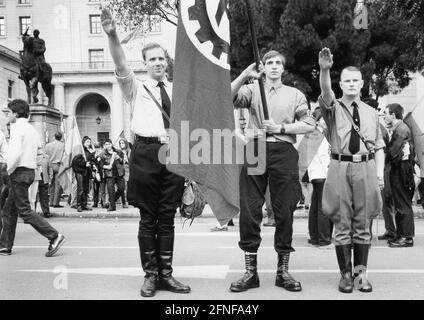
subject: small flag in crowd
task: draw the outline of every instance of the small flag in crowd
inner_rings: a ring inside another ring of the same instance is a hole
[[[229,58],[230,40],[228,13],[228,0],[198,0],[196,1],[180,1],[178,31],[177,29],[176,54],[174,77],[173,96],[170,127],[179,134],[180,146],[187,141],[192,152],[193,146],[198,145],[200,141],[191,141],[190,137],[182,137],[184,131],[182,122],[188,123],[191,134],[197,129],[205,131],[212,137],[214,129],[234,131],[235,125],[231,93],[231,84]],[[190,159],[190,163],[172,163],[167,166],[169,170],[186,178],[196,181],[202,188],[207,190],[206,195],[207,200],[213,212],[220,223],[225,224],[239,212],[239,168],[235,161],[218,164],[214,162],[194,164]],[[202,151],[209,155],[208,159],[222,159],[226,157],[223,150],[212,150],[213,141],[209,146],[204,145]],[[171,151],[177,143],[171,139],[169,147]],[[202,137],[200,143],[205,142]]]
[[[136,39],[143,38],[145,34],[145,31],[144,31],[142,26],[138,26],[140,27],[137,27],[128,34],[125,38],[121,40],[121,44],[126,44],[131,41]]]
[[[72,194],[72,185],[73,171],[71,167],[72,160],[77,154],[81,154],[85,155],[83,148],[80,134],[77,123],[76,119],[74,116],[72,125],[68,133],[65,138],[65,150],[62,159],[57,178],[59,182],[62,187],[65,194]]]

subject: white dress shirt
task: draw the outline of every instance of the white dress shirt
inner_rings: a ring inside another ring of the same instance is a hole
[[[167,131],[165,130],[162,113],[143,86],[144,85],[147,87],[159,103],[162,104],[160,89],[158,86],[158,81],[150,78],[144,81],[136,77],[132,70],[127,76],[120,77],[116,73],[116,77],[122,91],[124,99],[131,105],[131,131],[135,134],[146,137],[163,137],[167,136]],[[165,79],[164,81],[165,89],[172,102],[172,84]]]
[[[9,174],[13,173],[17,167],[25,167],[31,169],[37,169],[37,152],[40,147],[41,149],[41,142],[38,133],[34,127],[29,123],[27,118],[18,118],[15,123],[11,123],[10,133],[9,148],[7,156],[7,170]]]
[[[0,163],[6,163],[6,158],[8,150],[8,145],[4,134],[0,129]]]

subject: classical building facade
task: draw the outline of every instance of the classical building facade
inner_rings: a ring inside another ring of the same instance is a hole
[[[19,98],[22,99],[26,99],[26,89],[24,83],[18,78],[20,73],[20,58],[18,53],[5,47],[0,44],[0,128],[5,134],[7,137],[8,133],[7,125],[9,121],[6,112],[7,105],[11,100]]]
[[[47,49],[45,53],[46,61],[51,64],[53,71],[54,96],[53,101],[53,106],[68,115],[65,125],[65,132],[70,126],[75,116],[82,136],[87,135],[91,137],[93,141],[100,141],[110,137],[115,142],[122,132],[129,138],[129,108],[124,102],[114,75],[114,67],[109,53],[107,37],[103,32],[100,20],[100,0],[0,0],[0,44],[16,52],[22,49],[21,36],[28,27],[30,35],[37,28],[40,32],[40,38],[44,39]],[[173,57],[175,48],[176,27],[168,23],[162,22],[151,25],[150,31],[144,36],[131,41],[123,46],[130,65],[138,76],[145,77],[145,72],[140,51],[145,42],[159,42]],[[1,91],[6,82],[3,79],[0,85]],[[20,85],[22,81],[15,79],[16,83]],[[126,35],[122,32],[121,39]],[[45,96],[41,100],[46,102]]]

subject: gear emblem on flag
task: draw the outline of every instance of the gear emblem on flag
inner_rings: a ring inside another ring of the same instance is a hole
[[[209,60],[215,64],[225,69],[230,70],[229,58],[230,48],[230,34],[228,12],[228,0],[187,0],[180,2],[181,8],[181,17],[188,36],[191,41],[198,51]]]

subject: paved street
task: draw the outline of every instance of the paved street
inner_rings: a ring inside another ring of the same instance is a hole
[[[364,294],[356,291],[352,294],[343,294],[336,291],[339,277],[334,249],[317,249],[307,244],[307,219],[295,219],[294,247],[298,250],[291,256],[291,272],[302,282],[303,292],[291,293],[274,286],[276,255],[272,246],[274,228],[263,227],[263,241],[258,264],[261,283],[260,288],[237,294],[229,292],[229,285],[242,274],[244,266],[242,253],[237,247],[238,227],[230,227],[228,232],[213,233],[208,230],[216,224],[213,218],[203,217],[195,221],[190,228],[187,222],[184,227],[181,218],[176,218],[176,255],[174,259],[174,275],[192,287],[192,294],[180,295],[159,291],[153,299],[239,299],[243,300],[290,299],[424,299],[424,220],[416,219],[416,230],[415,247],[403,249],[388,248],[384,241],[374,241],[369,260],[369,277],[375,289],[372,294]],[[67,236],[67,241],[59,255],[51,258],[43,257],[48,243],[29,226],[19,222],[14,250],[12,256],[0,256],[1,273],[0,299],[140,299],[139,290],[143,280],[139,259],[137,239],[138,219],[98,219],[52,218],[51,223]],[[374,232],[382,233],[384,221],[380,220],[374,226]]]

